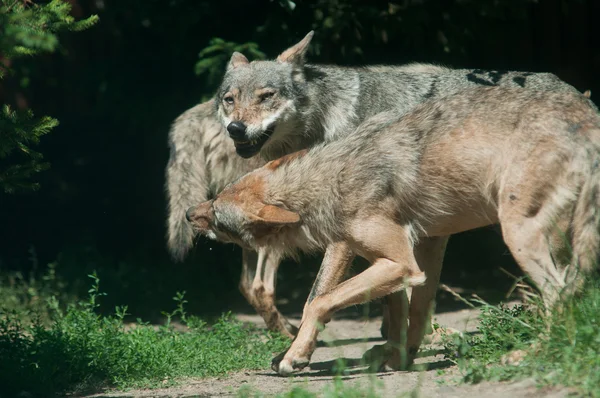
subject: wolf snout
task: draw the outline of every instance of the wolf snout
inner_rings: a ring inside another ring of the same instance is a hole
[[[192,222],[193,218],[193,216],[195,208],[196,207],[192,206],[186,212],[186,219],[188,222]]]
[[[235,140],[244,140],[245,138],[247,127],[244,123],[240,122],[232,122],[227,126],[227,130],[231,138]]]

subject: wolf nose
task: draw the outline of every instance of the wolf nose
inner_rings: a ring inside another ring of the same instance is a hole
[[[193,215],[195,208],[196,207],[191,207],[186,211],[186,215],[185,215],[188,222],[191,222],[192,220]]]
[[[227,131],[228,131],[231,138],[237,140],[241,140],[245,138],[246,131],[246,127],[247,128],[245,124],[241,122],[231,122],[227,127]]]

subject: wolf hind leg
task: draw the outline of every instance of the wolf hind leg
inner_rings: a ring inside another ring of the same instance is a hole
[[[571,214],[572,204],[564,203],[559,208],[550,200],[546,200],[535,214],[517,204],[500,202],[499,217],[504,240],[518,264],[529,277],[541,293],[546,309],[549,310],[554,306],[569,283],[570,263],[572,256],[570,249],[570,232],[569,227],[570,221],[567,215]]]
[[[425,335],[431,330],[431,319],[445,252],[449,236],[444,237],[426,238],[422,239],[415,245],[414,254],[419,267],[425,274],[427,278],[423,285],[397,292],[385,298],[387,310],[387,321],[384,314],[384,322],[381,328],[388,327],[385,331],[385,338],[392,341],[401,341],[400,347],[406,346],[408,351],[408,365],[412,364]],[[381,346],[375,346],[366,352],[363,358],[368,362],[376,364],[391,353],[388,343]],[[407,332],[405,320],[408,313],[409,323]],[[407,297],[410,297],[410,304]]]

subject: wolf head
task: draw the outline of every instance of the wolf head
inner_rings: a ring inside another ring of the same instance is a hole
[[[232,55],[221,85],[216,94],[216,102],[218,117],[233,140],[238,154],[244,158],[249,158],[259,153],[264,146],[277,139],[278,127],[292,120],[304,95],[304,64],[306,51],[313,36],[312,30],[300,42],[286,50],[278,56],[276,61],[257,61],[249,62],[245,56],[237,52]]]
[[[300,216],[296,213],[288,210],[281,206],[265,203],[264,194],[264,183],[262,177],[255,172],[247,175],[235,183],[229,185],[213,200],[205,202],[188,210],[186,216],[198,233],[211,239],[226,242],[236,243],[243,247],[254,249],[263,246],[268,238],[276,234],[284,227],[290,227],[300,224]]]

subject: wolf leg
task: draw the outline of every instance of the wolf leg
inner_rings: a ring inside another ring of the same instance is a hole
[[[440,277],[444,254],[449,237],[422,238],[414,249],[415,258],[420,268],[425,274],[427,278],[424,285],[418,286],[397,292],[385,298],[388,316],[387,322],[385,318],[382,327],[387,326],[385,333],[389,341],[401,347],[408,346],[408,365],[412,364],[423,339],[428,332],[433,311],[435,297]],[[363,357],[368,362],[375,366],[380,362],[384,362],[392,353],[390,344],[375,346],[366,352]],[[410,319],[408,332],[404,322],[407,313]],[[409,306],[407,296],[411,297]]]
[[[276,275],[280,261],[280,257],[271,252],[266,250],[262,250],[258,253],[249,250],[243,249],[243,256],[242,273],[239,286],[241,292],[247,300],[264,320],[269,330],[277,331],[291,338],[295,336],[297,329],[280,313],[275,304],[275,295]]]
[[[352,263],[355,254],[346,242],[337,242],[327,247],[322,263],[308,298],[304,306],[302,319],[300,323],[302,325],[307,314],[309,305],[317,296],[324,294],[334,289],[341,281]],[[273,364],[278,363],[283,359],[288,350],[284,350],[273,359]]]
[[[322,263],[303,310],[303,320],[309,304],[318,296],[326,293],[330,291],[340,283],[353,261],[355,254],[346,242],[337,242],[327,247]]]
[[[541,293],[547,310],[555,304],[563,290],[569,283],[571,253],[569,249],[571,231],[570,228],[576,197],[581,181],[565,164],[559,154],[546,153],[542,147],[527,153],[527,157],[513,162],[512,167],[506,170],[505,181],[498,193],[498,215],[504,240],[518,264],[532,280]],[[531,159],[538,159],[534,163]]]
[[[373,370],[386,369],[386,364],[394,355],[394,349],[400,350],[400,355],[404,357],[406,366],[410,365],[412,361],[406,349],[407,337],[409,306],[408,293],[409,288],[385,296],[385,305],[384,310],[387,310],[387,316],[382,324],[381,330],[387,341],[385,344],[374,346],[365,352],[362,358]]]
[[[443,260],[449,236],[444,237],[426,238],[421,240],[415,247],[414,253],[417,262],[420,268],[425,274],[427,278],[424,285],[414,287],[412,290],[409,313],[409,325],[407,339],[407,344],[410,364],[413,361],[425,335],[432,332],[431,321],[434,310],[435,297],[439,283],[442,268]]]
[[[346,307],[362,303],[394,293],[408,286],[415,286],[421,284],[425,281],[425,274],[421,272],[414,257],[410,240],[404,229],[397,225],[384,222],[380,220],[365,220],[357,224],[356,235],[352,237],[363,252],[373,261],[370,267],[358,275],[342,283],[327,293],[317,296],[308,306],[298,334],[291,346],[283,356],[275,358],[272,365],[273,369],[282,375],[287,375],[306,366],[316,346],[316,341],[319,327],[327,323],[335,312]],[[401,350],[395,348],[392,356],[385,365],[394,368],[402,367],[407,358],[401,355]],[[377,234],[372,233],[375,227],[379,230]],[[381,235],[386,238],[380,240]],[[371,226],[366,224],[372,222]]]

